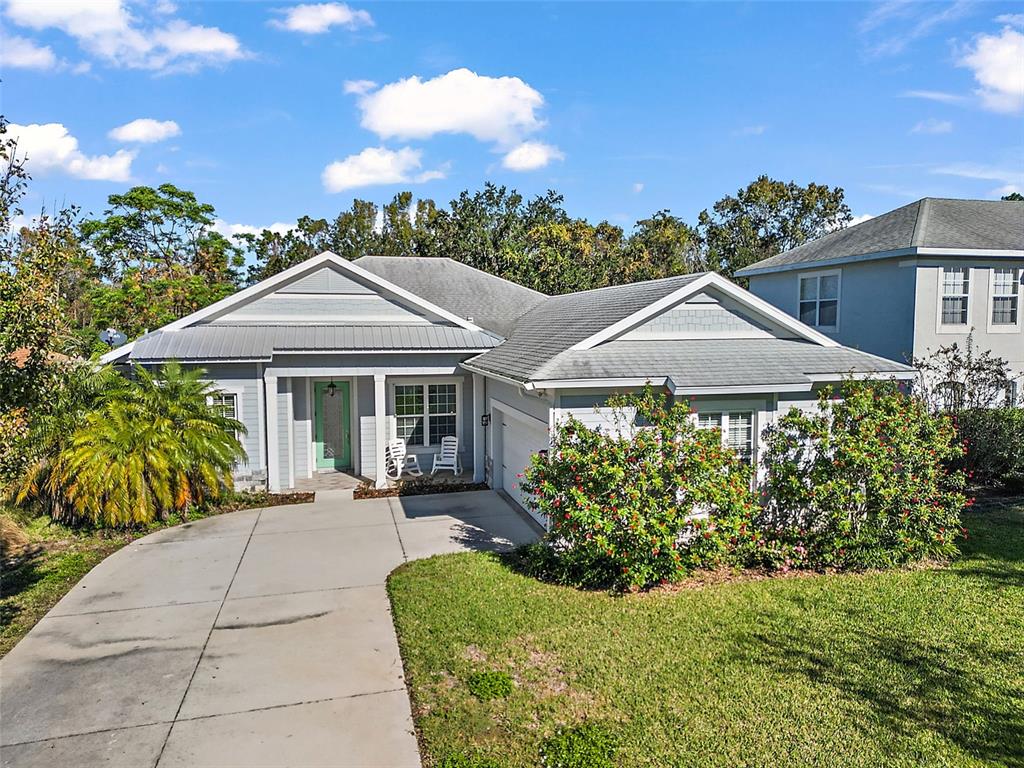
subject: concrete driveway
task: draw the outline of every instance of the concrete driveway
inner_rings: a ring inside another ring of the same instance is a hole
[[[117,552],[94,569],[0,662],[0,763],[6,768],[29,766],[246,766],[420,766],[397,643],[384,584],[388,573],[406,560],[462,550],[500,550],[535,539],[538,530],[497,493],[487,491],[410,498],[353,501],[343,492],[319,493],[314,504],[237,512],[154,533]]]

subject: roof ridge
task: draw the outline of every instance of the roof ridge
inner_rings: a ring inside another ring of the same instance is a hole
[[[691,278],[695,279],[710,273],[712,270],[703,270],[705,271],[688,273],[661,278],[619,284],[561,294],[552,295],[548,297],[554,299],[572,296],[577,296],[585,294],[590,294],[605,291],[643,285],[648,285],[665,282],[682,278]]]
[[[930,210],[928,197],[917,200],[918,210],[915,220],[915,224],[910,243],[910,247],[918,247],[923,241],[928,222]]]

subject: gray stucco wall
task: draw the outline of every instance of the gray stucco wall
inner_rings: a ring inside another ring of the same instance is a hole
[[[916,268],[917,280],[916,291],[918,311],[916,316],[914,354],[923,357],[943,346],[957,342],[965,345],[969,331],[973,331],[973,341],[982,349],[990,350],[993,354],[1006,360],[1017,376],[1024,375],[1024,322],[1020,322],[1016,328],[1001,328],[997,331],[989,325],[991,309],[991,275],[992,263],[973,260],[946,259],[937,261],[935,266],[920,266]],[[941,282],[939,265],[971,267],[969,310],[970,323],[968,327],[940,326],[938,322]],[[1000,261],[998,267],[1014,267],[1024,271],[1024,260],[1016,261]],[[1024,314],[1024,299],[1018,298],[1018,315]],[[1018,285],[1018,297],[1022,291]]]
[[[822,331],[844,345],[905,363],[914,352],[915,268],[900,267],[898,258],[841,265],[839,312],[838,331]],[[795,317],[799,317],[799,276],[826,270],[797,270],[750,277],[750,291]]]

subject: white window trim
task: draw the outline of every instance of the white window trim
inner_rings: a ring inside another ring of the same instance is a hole
[[[818,296],[816,300],[816,321],[820,312],[820,277],[837,275],[836,322],[834,326],[825,326],[813,324],[806,324],[819,331],[831,333],[838,333],[841,325],[842,295],[842,269],[817,270],[797,273],[796,290],[797,296],[795,317],[799,320],[801,316],[800,308],[801,300],[801,283],[806,278],[818,278]]]
[[[1020,333],[1022,328],[1022,314],[1024,314],[1024,283],[1021,282],[1024,275],[1024,266],[1004,266],[989,268],[989,297],[987,311],[987,329],[989,333],[999,334],[1006,333]],[[1017,319],[1015,324],[993,324],[993,315],[995,304],[995,273],[997,268],[1016,270],[1017,306]]]
[[[463,422],[465,417],[463,395],[463,389],[464,379],[457,377],[388,377],[388,408],[391,417],[395,419],[395,427],[397,435],[397,420],[395,392],[395,386],[419,386],[423,388],[424,402],[424,441],[429,440],[429,385],[440,384],[454,384],[456,388],[456,409],[455,420],[456,436],[459,441],[460,452],[466,448],[463,437]],[[441,444],[432,444],[426,442],[422,445],[407,445],[409,453],[437,451]]]
[[[234,418],[248,428],[244,416],[243,406],[244,398],[244,387],[239,385],[224,385],[215,380],[206,380],[215,390],[206,397],[207,405],[213,406],[213,394],[233,395],[235,399],[235,414]],[[245,466],[251,466],[251,461],[246,444],[247,433],[235,431],[235,437],[246,452],[246,457],[234,464],[236,471]]]
[[[975,279],[974,268],[967,265],[949,264],[937,267],[936,278],[936,333],[946,335],[967,335],[972,329],[973,294],[975,289]],[[942,322],[942,312],[944,293],[944,273],[946,269],[956,269],[961,268],[965,270],[968,282],[967,303],[967,324],[946,324]]]
[[[686,398],[684,394],[681,399],[687,400],[692,412],[693,425],[697,425],[697,418],[700,413],[720,412],[724,414],[731,412],[753,412],[752,435],[753,449],[752,460],[755,482],[760,482],[763,478],[761,459],[764,449],[762,434],[765,428],[773,421],[775,414],[774,398],[768,400],[762,399],[739,399],[735,400],[719,399]],[[723,445],[727,446],[726,422],[723,417]]]
[[[215,392],[211,392],[207,397],[207,404],[212,406],[212,399],[214,394],[220,394],[233,395],[235,398],[235,419],[245,424],[243,409],[244,393],[244,387],[230,385],[226,386],[214,380],[208,380]]]

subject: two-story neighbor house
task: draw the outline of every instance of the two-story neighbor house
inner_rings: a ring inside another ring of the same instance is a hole
[[[964,343],[971,332],[977,345],[1008,361],[1016,380],[1010,396],[1020,403],[1024,363],[1024,202],[926,198],[846,229],[840,230],[740,270],[736,275],[748,278],[751,292],[842,344],[896,360],[908,361],[955,342]]]
[[[902,364],[847,348],[714,273],[696,274],[549,297],[446,258],[365,257],[351,262],[326,252],[107,353],[105,361],[153,366],[173,359],[204,368],[218,390],[217,403],[247,425],[244,443],[249,458],[237,475],[266,481],[271,491],[295,486],[298,481],[338,471],[371,478],[384,487],[385,443],[400,437],[427,468],[443,437],[457,436],[467,473],[520,500],[516,478],[535,452],[548,449],[552,427],[569,412],[597,426],[607,417],[599,410],[611,393],[637,390],[647,383],[689,401],[703,425],[720,427],[723,440],[752,463],[759,461],[762,429],[792,406],[814,408],[817,388],[850,375],[910,378],[914,373]]]

